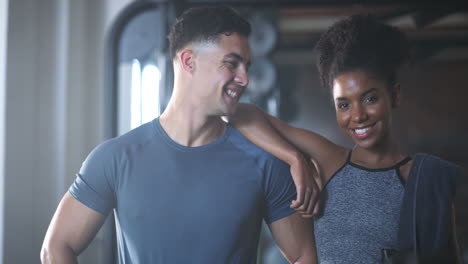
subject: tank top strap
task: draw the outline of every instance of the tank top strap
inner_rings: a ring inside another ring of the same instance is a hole
[[[352,149],[350,149],[348,153],[348,154],[345,164],[349,164],[351,159]]]
[[[407,157],[400,161],[396,164],[390,167],[399,170],[400,167],[406,164],[410,161],[412,160],[412,158],[411,156],[407,156]],[[348,154],[347,157],[345,164],[352,164],[351,160],[352,150],[353,149],[350,149]]]
[[[413,159],[409,156],[408,156],[402,160],[395,165],[396,168],[400,168],[402,166],[406,164]]]

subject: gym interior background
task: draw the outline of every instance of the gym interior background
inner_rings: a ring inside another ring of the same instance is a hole
[[[91,0],[0,0],[0,263],[39,263],[39,252],[47,227],[59,201],[72,182],[83,160],[92,148],[103,140],[123,133],[134,127],[155,117],[165,108],[171,92],[172,75],[166,40],[167,30],[181,11],[190,6],[225,3],[234,7],[252,22],[253,32],[250,41],[255,59],[251,69],[249,89],[243,100],[254,103],[270,113],[296,126],[316,131],[341,144],[352,146],[337,127],[329,94],[320,85],[314,63],[315,55],[312,48],[322,32],[335,21],[355,13],[372,13],[385,22],[398,27],[407,33],[413,46],[414,62],[401,73],[403,97],[402,106],[396,110],[395,132],[409,153],[426,152],[437,155],[468,168],[467,110],[464,106],[468,93],[468,10],[460,5],[446,1],[410,5],[404,1],[296,0],[218,1],[175,0],[171,1]],[[112,215],[80,259],[84,263],[116,263]],[[458,239],[464,251],[464,259],[468,262],[468,184],[466,178],[460,182],[456,199]],[[259,263],[284,263],[266,231],[259,247]]]

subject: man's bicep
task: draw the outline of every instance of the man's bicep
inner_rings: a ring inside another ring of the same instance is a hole
[[[61,201],[53,217],[48,229],[44,242],[44,247],[54,250],[53,247],[71,250],[73,254],[78,255],[85,249],[102,225],[106,217],[106,216],[86,206],[76,199],[68,192],[67,192]]]
[[[292,263],[316,263],[316,254],[313,230],[313,224],[311,220],[302,218],[299,213],[295,213],[269,224],[269,227],[272,233],[274,239],[278,247],[288,261]]]
[[[267,224],[287,216],[295,212],[294,209],[290,208],[292,202],[296,197],[296,189],[290,173],[290,169],[289,165],[274,157],[269,164],[270,166],[265,174],[265,178],[263,181],[263,189],[265,193],[266,207],[265,216],[265,220]]]

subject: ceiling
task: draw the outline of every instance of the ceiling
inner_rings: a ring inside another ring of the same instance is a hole
[[[323,31],[324,31],[335,22],[350,15],[360,13],[371,13],[381,20],[397,27],[406,33],[414,48],[416,59],[453,60],[468,60],[468,9],[454,5],[440,5],[432,6],[396,4],[362,5],[357,4],[349,5],[326,5],[276,6],[276,27],[278,35],[276,50],[283,54],[286,60],[301,61],[313,55],[308,55]],[[263,10],[263,6],[256,10]]]

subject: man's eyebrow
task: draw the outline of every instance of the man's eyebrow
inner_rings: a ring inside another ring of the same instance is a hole
[[[243,62],[244,60],[244,59],[240,54],[233,52],[230,53],[225,55],[224,57],[227,58],[233,58]]]
[[[241,62],[245,62],[244,57],[243,58],[240,54],[233,52],[230,53],[225,55],[224,58],[233,58]],[[249,60],[248,62],[247,60],[246,65],[249,67],[251,64]]]

